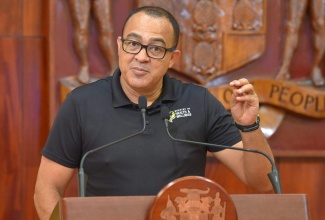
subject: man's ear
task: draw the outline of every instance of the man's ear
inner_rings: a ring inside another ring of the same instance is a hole
[[[173,65],[179,58],[181,54],[180,50],[174,50],[171,55],[171,58],[169,63],[169,67],[170,69]]]
[[[120,44],[122,44],[121,37],[120,35],[118,38],[117,36],[117,44],[118,56],[120,52],[120,50],[122,45]]]

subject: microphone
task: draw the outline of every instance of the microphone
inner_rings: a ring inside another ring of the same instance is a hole
[[[88,155],[113,145],[131,138],[140,134],[143,133],[146,127],[146,119],[145,117],[147,104],[147,100],[145,96],[140,96],[138,100],[138,105],[141,110],[142,118],[143,122],[143,126],[142,130],[136,133],[120,139],[102,146],[96,148],[89,151],[84,154],[81,160],[79,168],[78,178],[79,192],[79,196],[81,197],[85,197],[86,191],[87,176],[84,172],[83,165],[85,160]]]
[[[170,116],[168,107],[164,106],[161,109],[161,116],[165,123],[166,129],[168,134],[171,139],[178,142],[182,142],[190,144],[201,145],[215,147],[221,149],[229,149],[247,152],[255,153],[260,154],[264,156],[268,159],[271,164],[272,168],[272,170],[268,175],[269,178],[274,190],[276,194],[281,194],[281,187],[279,174],[275,164],[271,157],[267,154],[261,151],[253,149],[241,148],[230,146],[220,145],[208,143],[193,141],[178,139],[174,138],[170,133],[168,128],[169,118]]]

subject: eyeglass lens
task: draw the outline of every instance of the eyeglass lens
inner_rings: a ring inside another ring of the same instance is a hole
[[[146,50],[147,55],[152,58],[155,58],[160,59],[164,57],[166,52],[166,48],[154,45],[144,45],[138,42],[129,40],[123,40],[123,49],[127,52],[132,54],[136,54],[140,52],[142,48],[145,48]]]

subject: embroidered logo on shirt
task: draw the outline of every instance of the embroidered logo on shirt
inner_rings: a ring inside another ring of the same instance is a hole
[[[171,123],[172,123],[174,119],[188,117],[192,116],[191,115],[191,113],[190,108],[182,108],[180,109],[175,110],[171,111],[170,112],[170,116],[168,121]]]

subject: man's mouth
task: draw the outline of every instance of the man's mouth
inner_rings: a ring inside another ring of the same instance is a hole
[[[149,71],[143,68],[139,67],[132,67],[131,69],[134,74],[139,75],[143,75],[148,73]]]

